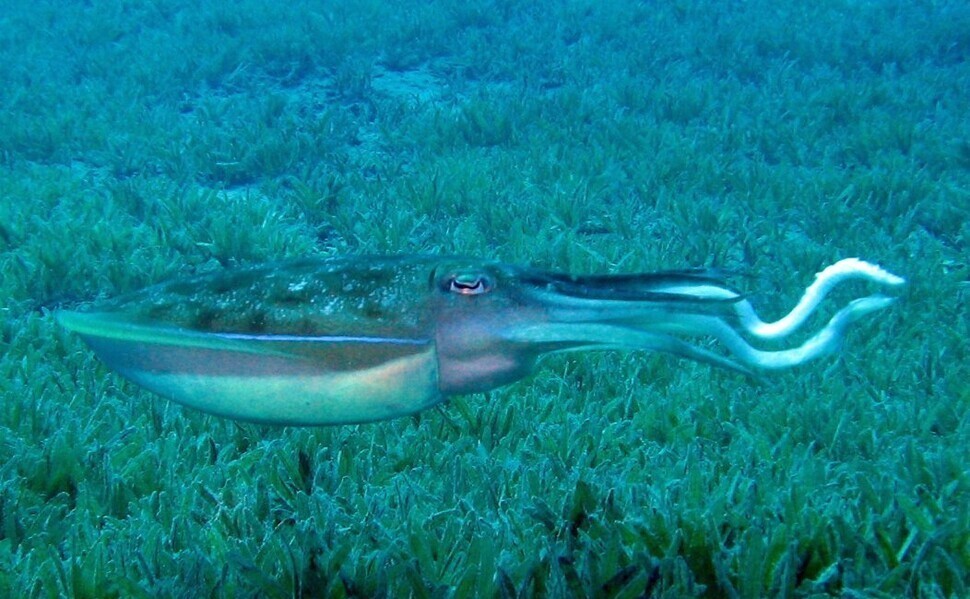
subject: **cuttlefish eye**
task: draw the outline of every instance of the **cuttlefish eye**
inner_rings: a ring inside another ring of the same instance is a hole
[[[479,295],[489,292],[494,286],[494,282],[486,274],[479,272],[470,272],[466,273],[454,273],[445,277],[443,286],[448,292],[464,295]]]

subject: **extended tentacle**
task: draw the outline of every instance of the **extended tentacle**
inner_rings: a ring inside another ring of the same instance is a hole
[[[509,332],[505,337],[510,341],[543,348],[547,352],[579,351],[593,349],[610,349],[645,350],[662,352],[751,375],[753,373],[744,365],[730,358],[690,344],[682,339],[660,332],[655,332],[608,324],[585,323],[581,324],[548,324],[520,327]],[[722,324],[718,319],[711,318],[710,320]],[[726,331],[730,333],[730,329],[724,325]]]
[[[710,332],[721,341],[734,357],[744,364],[763,369],[778,369],[792,367],[833,352],[839,348],[844,337],[844,332],[849,325],[866,314],[883,309],[893,303],[896,299],[884,296],[873,295],[855,300],[833,316],[821,330],[801,345],[791,349],[767,351],[754,348],[736,331],[719,319]]]
[[[545,348],[546,351],[571,351],[593,349],[637,349],[663,352],[748,374],[752,374],[751,368],[770,370],[789,368],[829,354],[840,348],[847,327],[865,315],[885,308],[894,302],[896,298],[874,295],[855,300],[835,314],[821,330],[797,347],[780,350],[760,350],[749,344],[738,331],[721,318],[707,315],[685,314],[677,316],[674,320],[652,328],[636,329],[609,324],[584,323],[580,324],[547,324],[517,328],[506,336],[508,340]],[[710,335],[719,341],[729,352],[729,357],[690,344],[670,334],[672,331],[692,335]]]
[[[799,328],[808,318],[828,293],[839,283],[853,279],[862,279],[896,288],[904,284],[905,280],[875,265],[856,258],[847,258],[829,266],[817,274],[815,280],[805,291],[801,299],[787,315],[774,322],[763,322],[748,301],[741,301],[734,305],[742,326],[748,333],[763,339],[775,339],[785,337]]]

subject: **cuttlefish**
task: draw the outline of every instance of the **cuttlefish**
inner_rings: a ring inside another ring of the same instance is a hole
[[[311,258],[225,271],[168,282],[79,311],[58,311],[59,324],[79,334],[106,365],[130,380],[162,396],[212,414],[254,422],[293,425],[357,423],[387,419],[424,410],[453,395],[488,391],[527,376],[543,354],[590,349],[656,350],[745,373],[795,366],[838,349],[848,326],[862,316],[887,307],[894,298],[877,294],[853,300],[837,312],[818,332],[793,349],[757,350],[747,339],[780,339],[799,329],[834,285],[848,279],[859,279],[893,289],[905,281],[873,264],[849,258],[821,270],[792,311],[776,322],[762,322],[744,295],[726,284],[723,272],[702,269],[636,274],[576,276],[483,260],[432,256]],[[689,343],[696,337],[713,339],[721,350]]]

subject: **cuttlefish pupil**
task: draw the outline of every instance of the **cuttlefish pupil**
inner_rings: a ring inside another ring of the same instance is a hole
[[[461,273],[449,277],[448,282],[448,290],[459,295],[478,295],[486,293],[491,290],[491,284],[483,273]]]
[[[538,358],[547,353],[591,349],[656,350],[745,373],[795,366],[837,350],[849,325],[868,313],[887,308],[895,299],[877,294],[861,297],[845,305],[807,341],[787,349],[757,350],[749,340],[781,339],[798,330],[834,286],[851,278],[890,288],[902,286],[905,280],[859,259],[845,259],[821,271],[792,310],[776,322],[763,322],[743,294],[727,285],[721,273],[700,269],[637,274],[575,276],[487,261],[432,256],[307,258],[215,273],[161,284],[81,311],[58,311],[57,320],[79,334],[107,365],[135,383],[182,404],[225,417],[274,424],[309,425],[366,422],[414,413],[435,405],[452,395],[485,391],[517,380],[531,373]],[[723,351],[713,351],[689,342],[694,337],[714,338]]]

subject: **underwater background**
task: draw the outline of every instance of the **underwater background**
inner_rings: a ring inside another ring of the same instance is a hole
[[[962,0],[540,1],[99,1],[0,1],[0,597],[307,597],[723,596],[970,597],[970,5]],[[211,417],[158,398],[106,370],[76,336],[56,327],[51,313],[177,276],[303,255],[418,252],[466,254],[584,274],[716,266],[743,273],[754,305],[768,317],[788,309],[820,267],[858,255],[909,279],[900,302],[850,332],[843,353],[753,382],[736,374],[655,354],[607,352],[549,357],[533,378],[487,394],[463,396],[421,415],[365,425],[309,428],[260,427]]]

